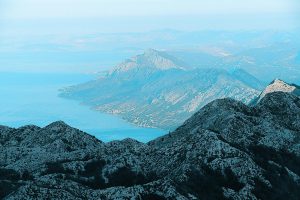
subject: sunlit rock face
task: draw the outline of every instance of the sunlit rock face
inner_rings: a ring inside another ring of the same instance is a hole
[[[99,111],[118,115],[128,121],[136,124],[140,126],[151,127],[155,127],[169,130],[173,130],[206,104],[216,99],[230,97],[248,103],[260,93],[261,83],[255,78],[243,70],[237,70],[230,72],[223,69],[196,68],[190,66],[179,59],[164,52],[149,49],[143,54],[134,57],[120,64],[114,69],[98,79],[87,83],[67,88],[62,91],[61,96],[67,98],[78,100],[90,106]]]
[[[176,199],[180,200],[199,199],[298,199],[300,194],[300,99],[292,93],[274,92],[263,97],[259,103],[251,107],[239,101],[227,98],[216,100],[208,104],[198,111],[173,132],[145,144],[131,139],[104,143],[89,135],[62,122],[55,122],[43,128],[31,125],[18,128],[0,127],[0,198],[7,199],[143,199]]]
[[[276,79],[266,87],[256,100],[255,103],[257,103],[264,97],[268,94],[274,92],[283,92],[292,93],[298,96],[300,96],[300,87],[294,84],[289,84],[279,79]]]

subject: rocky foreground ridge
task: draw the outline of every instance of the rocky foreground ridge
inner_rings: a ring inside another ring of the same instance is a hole
[[[69,126],[62,122],[55,122],[43,128],[35,126],[25,126],[18,129],[0,126],[0,198],[7,199],[133,199],[141,200],[158,199],[176,199],[180,200],[191,199],[296,199],[300,199],[300,99],[292,93],[275,92],[266,94],[255,106],[251,107],[232,99],[222,99],[213,101],[204,107],[173,132],[146,144],[130,139],[105,143],[88,134]]]

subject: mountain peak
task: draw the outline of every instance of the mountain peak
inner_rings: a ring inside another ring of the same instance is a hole
[[[159,55],[161,52],[157,50],[150,48],[148,50],[147,48],[144,52],[144,55]]]
[[[127,72],[133,70],[139,70],[143,69],[152,70],[158,70],[179,69],[186,69],[187,65],[182,61],[170,55],[167,52],[163,51],[159,51],[154,49],[146,49],[143,54],[140,54],[131,58],[132,59],[128,59],[120,64],[114,69],[113,70],[111,74],[116,73],[123,72]]]
[[[277,78],[273,80],[269,85],[276,84],[283,85],[287,85],[289,84],[284,81],[278,78]]]
[[[59,127],[64,126],[70,126],[68,125],[63,121],[56,121],[52,123],[47,126],[48,127],[54,127],[61,126]]]
[[[56,121],[52,123],[43,128],[44,129],[49,131],[62,132],[66,131],[68,129],[72,129],[72,127],[67,124],[63,121]]]

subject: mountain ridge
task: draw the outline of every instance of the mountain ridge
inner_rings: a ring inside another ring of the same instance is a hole
[[[1,190],[0,197],[6,199],[30,199],[34,198],[75,199],[158,199],[166,200],[173,199],[183,200],[192,199],[295,199],[299,198],[300,184],[300,99],[292,93],[275,92],[266,95],[258,104],[252,107],[230,98],[216,100],[206,105],[174,131],[145,144],[131,139],[104,143],[89,135],[69,126],[62,122],[55,122],[43,128],[36,128],[28,126],[15,129],[5,127],[0,128],[0,186],[6,190]]]

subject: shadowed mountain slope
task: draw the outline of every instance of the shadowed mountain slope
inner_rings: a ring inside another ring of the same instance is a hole
[[[171,133],[145,144],[131,139],[104,143],[85,133],[71,127],[62,122],[56,122],[43,128],[32,126],[27,126],[16,129],[0,126],[0,175],[1,198],[8,199],[139,199],[266,199],[299,199],[300,192],[300,99],[291,93],[275,92],[266,95],[256,106],[250,107],[238,101],[226,98],[213,101],[197,112],[181,126]]]

